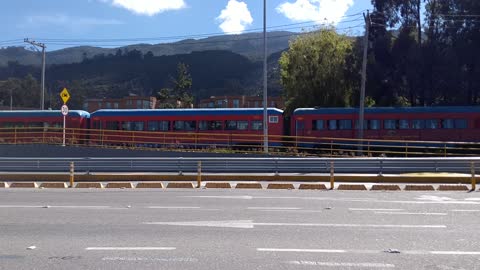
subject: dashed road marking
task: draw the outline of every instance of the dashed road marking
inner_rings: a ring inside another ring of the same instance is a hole
[[[375,268],[379,268],[383,269],[390,268],[395,268],[395,265],[391,264],[377,263],[353,263],[333,262],[329,262],[307,261],[288,261],[287,264],[297,265],[310,266],[336,267],[362,268],[366,268],[370,269]]]
[[[299,210],[302,208],[288,207],[249,207],[246,209],[251,210]]]
[[[199,209],[202,207],[190,206],[149,206],[146,208],[151,209]]]
[[[404,209],[396,209],[380,208],[348,208],[349,211],[404,211]]]
[[[177,248],[173,247],[88,247],[84,249],[88,251],[147,251],[170,250],[174,250]]]
[[[291,249],[273,248],[257,248],[257,251],[264,252],[292,252],[311,253],[344,253],[348,252],[346,250],[334,249]]]
[[[445,216],[448,214],[446,213],[437,213],[419,212],[384,212],[381,211],[377,212],[373,212],[376,214],[394,215],[418,215],[435,216]]]
[[[454,209],[449,211],[456,212],[480,212],[480,210],[463,209],[462,209]]]

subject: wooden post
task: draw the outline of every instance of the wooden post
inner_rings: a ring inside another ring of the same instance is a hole
[[[197,188],[201,188],[201,161],[198,161],[197,170]]]
[[[472,161],[471,164],[471,181],[472,191],[475,191],[476,189],[476,185],[475,168],[475,162]]]
[[[71,162],[70,165],[70,188],[73,188],[74,186],[74,162]]]
[[[330,189],[333,190],[334,188],[334,163],[332,160],[330,163]]]

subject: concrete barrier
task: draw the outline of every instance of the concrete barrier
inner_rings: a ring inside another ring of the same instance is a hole
[[[180,188],[189,189],[193,189],[194,187],[193,183],[189,182],[171,182],[167,184],[167,188]]]
[[[66,188],[68,187],[66,183],[64,182],[45,182],[40,185],[41,188]]]
[[[404,190],[409,191],[434,191],[434,187],[431,185],[406,185]]]
[[[267,189],[286,189],[290,190],[291,189],[295,189],[294,185],[293,184],[283,183],[270,183],[269,185],[268,183]]]
[[[263,189],[263,186],[259,183],[238,183],[235,188],[238,189]]]
[[[137,190],[139,188],[148,188],[163,189],[164,187],[163,183],[159,182],[141,182],[136,185]]]
[[[33,182],[15,182],[10,184],[10,188],[36,188],[38,187],[37,183]]]
[[[8,188],[8,184],[4,182],[0,182],[0,188]]]
[[[80,182],[82,183],[78,183],[75,187],[76,188],[103,188],[103,185],[101,183],[95,182]]]
[[[399,191],[402,189],[397,185],[373,185],[371,189],[369,190],[376,191]]]
[[[325,185],[323,184],[300,184],[299,189],[302,190],[325,190],[327,189]]]
[[[364,186],[366,185],[361,185],[345,184],[340,184],[337,189],[338,190],[355,190],[357,191],[362,190],[366,190],[368,189]]]
[[[441,185],[436,189],[439,191],[469,191],[469,188],[467,186],[463,185]]]
[[[132,189],[133,187],[132,183],[130,182],[111,182],[113,183],[108,183],[106,186],[106,188],[113,188]]]
[[[205,187],[207,188],[218,189],[231,189],[231,187],[230,183],[224,182],[208,182],[210,183],[206,183]]]

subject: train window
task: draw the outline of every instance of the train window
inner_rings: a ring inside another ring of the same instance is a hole
[[[43,130],[43,122],[30,122],[32,123],[28,123],[28,126],[30,130],[34,132],[38,132]]]
[[[337,128],[337,120],[328,120],[328,129],[331,130],[336,130]]]
[[[237,121],[226,121],[225,124],[225,129],[228,130],[237,130]]]
[[[106,129],[111,130],[119,130],[119,122],[117,121],[107,121],[106,124]]]
[[[399,120],[399,129],[408,129],[410,128],[409,124],[409,120],[408,120],[402,119],[404,120]]]
[[[174,130],[184,130],[184,121],[174,121]]]
[[[360,129],[359,122],[360,124],[359,120],[355,120],[355,129]],[[363,128],[364,130],[368,128],[368,120],[364,120],[364,126]]]
[[[442,120],[442,128],[445,129],[453,129],[454,127],[454,120],[452,119],[446,119]]]
[[[122,122],[121,125],[121,130],[133,130],[131,129],[132,123],[128,121],[126,122]]]
[[[384,129],[391,130],[393,130],[397,128],[397,124],[396,122],[398,121],[394,120],[384,120]]]
[[[296,123],[296,130],[304,130],[304,122],[302,121],[297,120]]]
[[[269,123],[278,123],[279,121],[279,117],[277,116],[269,116]]]
[[[324,120],[313,120],[312,123],[312,130],[323,130],[324,128]]]
[[[25,124],[23,123],[18,122],[16,123],[15,124],[15,128],[24,128],[25,126]]]
[[[352,129],[352,121],[350,120],[339,120],[339,129],[342,130],[348,130]]]
[[[222,121],[199,121],[199,130],[222,130]],[[234,122],[236,121],[232,121],[230,122]]]
[[[379,130],[380,128],[380,120],[369,120],[369,129],[372,130]]]
[[[263,125],[262,121],[253,121],[251,122],[252,124],[252,130],[261,130],[263,129]]]
[[[169,123],[171,123],[168,121],[148,121],[148,131],[168,131],[170,127]]]
[[[460,129],[466,129],[468,127],[467,120],[465,119],[455,119],[455,128]]]
[[[237,121],[237,129],[240,130],[248,130],[248,121]]]
[[[144,129],[144,122],[140,122],[139,121],[135,122],[131,122],[131,130],[138,131],[143,131]]]
[[[424,129],[425,127],[425,120],[413,120],[412,123],[412,128],[415,129]]]
[[[439,120],[433,119],[428,119],[430,120],[425,120],[427,130],[428,129],[437,129],[439,128],[438,121]]]
[[[59,122],[55,122],[51,124],[51,129],[52,131],[61,132],[63,129],[63,123]]]
[[[102,128],[102,124],[101,126],[102,122],[97,120],[95,121],[93,121],[93,128],[96,129],[100,129]]]

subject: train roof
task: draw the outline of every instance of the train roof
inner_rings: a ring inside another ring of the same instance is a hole
[[[373,107],[365,108],[365,113],[374,114],[385,114],[392,113],[390,114],[401,113],[480,113],[480,106],[440,106],[438,107]],[[294,111],[293,115],[325,114],[346,114],[359,113],[359,108],[340,108],[299,108]]]
[[[216,109],[209,108],[201,109],[104,109],[96,111],[91,113],[91,117],[100,116],[173,116],[212,115],[256,115],[264,113],[262,108],[214,108]],[[282,115],[283,111],[279,109],[275,108],[268,108],[268,113],[271,114]]]
[[[26,117],[62,117],[62,114],[60,110],[24,110],[12,111],[8,110],[10,111],[0,111],[0,118]],[[70,110],[68,116],[69,117],[79,117],[88,118],[91,116],[88,112],[80,110]]]

